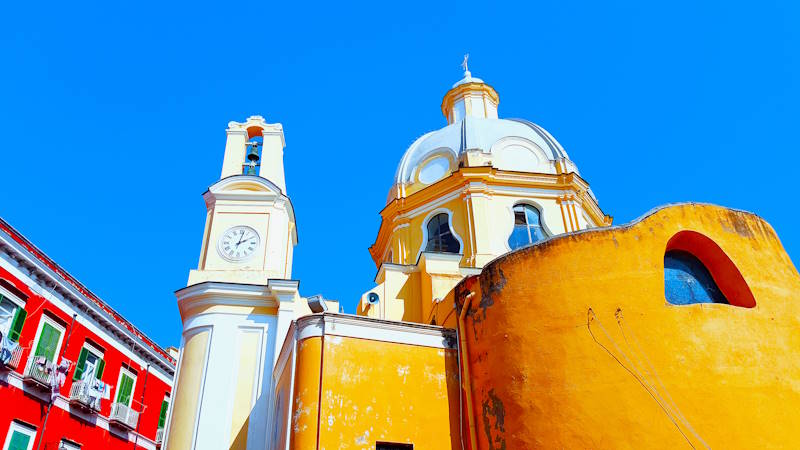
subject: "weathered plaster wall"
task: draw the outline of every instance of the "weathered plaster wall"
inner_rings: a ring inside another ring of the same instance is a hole
[[[452,350],[336,336],[307,338],[298,342],[297,365],[291,428],[291,449],[374,449],[376,441],[410,443],[421,449],[459,449],[458,372],[456,351]],[[319,431],[319,447],[315,444]],[[316,430],[318,416],[320,429]]]
[[[787,448],[799,446],[800,368],[800,278],[771,226],[755,215],[708,205],[686,204],[662,208],[631,225],[567,235],[501,257],[485,267],[481,275],[465,279],[454,291],[459,306],[469,297],[471,302],[463,332],[466,337],[478,446],[482,449],[563,448]],[[663,257],[669,239],[682,230],[695,230],[716,242],[741,272],[757,303],[753,309],[719,304],[669,305],[664,298]]]

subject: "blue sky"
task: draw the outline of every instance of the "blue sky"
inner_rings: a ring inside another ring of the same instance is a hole
[[[285,160],[288,191],[295,206],[300,242],[295,251],[294,278],[301,280],[301,294],[340,299],[351,313],[361,292],[371,287],[376,270],[367,251],[373,239],[398,160],[417,136],[446,124],[438,107],[447,88],[460,78],[461,55],[470,52],[470,69],[500,92],[500,117],[522,117],[541,124],[560,141],[590,183],[604,210],[622,224],[663,203],[694,200],[754,211],[771,223],[796,262],[800,246],[794,202],[800,110],[798,2],[522,2],[518,4],[454,2],[337,3],[142,2],[86,3],[10,2],[0,15],[0,162],[2,169],[0,215],[161,345],[178,345],[181,327],[173,292],[185,285],[189,270],[197,265],[205,215],[201,193],[219,177],[227,122],[256,114],[284,125],[287,143]]]

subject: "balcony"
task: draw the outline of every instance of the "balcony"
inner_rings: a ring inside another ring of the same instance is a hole
[[[85,381],[74,381],[69,394],[69,400],[70,404],[90,412],[96,412],[100,410],[100,397],[101,393],[98,392],[92,393],[89,382]]]
[[[163,442],[164,436],[165,431],[164,428],[158,428],[157,431],[155,441],[156,445],[160,446]]]
[[[120,403],[113,403],[111,406],[111,411],[109,417],[109,424],[116,425],[131,430],[135,429],[137,425],[139,416],[139,412],[135,411],[127,405]]]
[[[23,375],[23,382],[46,391],[52,391],[52,383],[55,373],[55,365],[51,362],[46,360],[42,363],[36,362],[41,359],[38,357],[29,357]]]
[[[14,370],[18,367],[21,360],[23,350],[21,346],[15,346],[17,347],[10,351],[6,349],[0,350],[0,357],[4,356],[10,353],[10,357],[8,362],[4,363],[0,359],[0,369]],[[8,353],[3,354],[7,351]]]

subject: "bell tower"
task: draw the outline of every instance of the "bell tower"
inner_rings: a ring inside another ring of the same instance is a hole
[[[273,367],[291,321],[300,316],[327,309],[325,301],[312,302],[314,311],[298,291],[299,282],[291,279],[293,249],[297,242],[294,211],[286,190],[283,166],[284,135],[280,124],[269,124],[260,116],[251,116],[243,123],[229,122],[221,176],[203,195],[207,211],[198,267],[190,271],[187,286],[176,292],[183,330],[173,405],[167,425],[165,447],[176,449],[207,450],[224,448],[249,449],[269,449],[274,401]]]
[[[283,163],[284,136],[281,124],[269,124],[260,116],[250,116],[245,123],[230,122],[226,131],[227,136],[221,178],[203,194],[207,210],[206,223],[198,268],[190,272],[189,285],[205,281],[220,281],[258,284],[270,279],[291,279],[293,249],[297,242],[294,212],[286,191]]]

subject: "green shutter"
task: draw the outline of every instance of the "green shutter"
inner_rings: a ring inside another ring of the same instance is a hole
[[[20,432],[15,430],[12,435],[8,448],[8,450],[27,450],[30,442],[31,437]]]
[[[18,308],[15,313],[10,330],[9,335],[9,339],[16,342],[19,342],[20,335],[27,316],[27,312],[22,308]]]
[[[133,383],[134,383],[133,379],[126,375],[127,374],[122,374],[120,385],[118,390],[117,401],[118,402],[129,406],[132,394]]]
[[[73,380],[80,380],[85,370],[86,360],[88,355],[88,351],[86,348],[82,348],[80,352],[79,356],[74,373]]]
[[[169,404],[166,400],[162,401],[162,402],[160,414],[158,423],[158,427],[159,429],[164,428],[165,423]]]
[[[95,375],[98,380],[100,380],[103,374],[105,363],[106,362],[102,359],[98,359],[96,369],[95,371]]]
[[[56,354],[56,349],[61,333],[53,326],[45,322],[43,325],[38,344],[34,356],[43,356],[52,362],[55,360]]]

